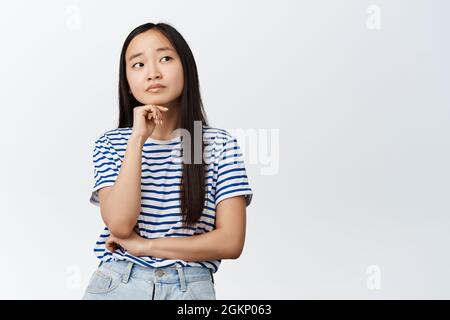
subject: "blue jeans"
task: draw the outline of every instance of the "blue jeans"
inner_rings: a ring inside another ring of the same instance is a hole
[[[216,300],[214,282],[214,278],[212,270],[204,267],[183,267],[179,265],[165,267],[151,268],[138,265],[130,261],[113,260],[109,262],[101,262],[96,270],[92,275],[86,288],[82,300]]]

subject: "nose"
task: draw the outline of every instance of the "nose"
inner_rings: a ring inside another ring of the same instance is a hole
[[[155,79],[159,79],[161,78],[161,74],[159,73],[151,73],[153,74],[149,75],[147,79],[150,80]]]
[[[155,79],[159,79],[161,78],[161,74],[157,68],[153,66],[148,70],[147,79],[150,80]]]

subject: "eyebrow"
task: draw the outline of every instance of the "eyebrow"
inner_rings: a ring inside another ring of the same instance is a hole
[[[167,47],[162,47],[158,48],[155,50],[156,52],[169,51],[175,51],[170,47],[165,46]],[[138,53],[134,54],[129,57],[128,61],[130,61],[135,58],[140,56],[143,55],[143,52]]]

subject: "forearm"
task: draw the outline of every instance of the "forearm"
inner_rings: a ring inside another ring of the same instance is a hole
[[[167,259],[179,259],[187,261],[197,261],[223,259],[234,259],[238,257],[240,253],[239,246],[236,241],[232,239],[221,229],[216,229],[212,231],[197,235],[182,237],[168,237],[152,239],[146,239],[145,242],[142,256],[152,256]]]
[[[113,186],[102,205],[101,210],[102,216],[105,222],[111,231],[122,237],[126,237],[133,229],[139,216],[141,207],[141,168],[143,139],[139,137],[131,136],[128,141],[127,147],[120,171]]]

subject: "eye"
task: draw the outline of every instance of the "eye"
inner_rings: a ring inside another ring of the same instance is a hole
[[[161,60],[165,58],[169,58],[171,61],[172,57],[168,56],[163,56],[165,57],[161,58]]]
[[[132,67],[133,69],[135,65],[138,64],[143,64],[140,62],[138,62],[134,64],[133,63]]]

